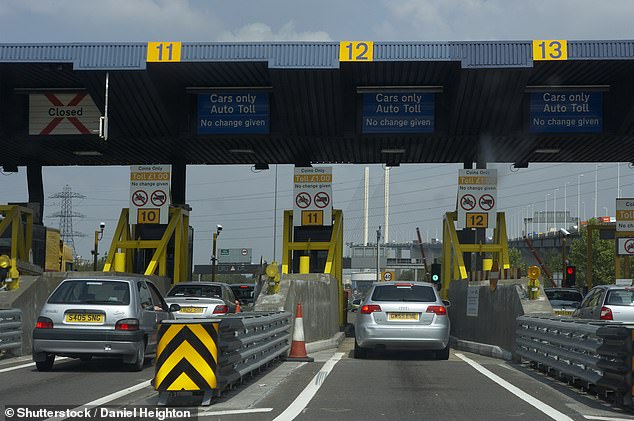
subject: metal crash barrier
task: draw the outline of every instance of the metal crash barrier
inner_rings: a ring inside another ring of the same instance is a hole
[[[22,344],[22,325],[21,310],[17,309],[11,309],[7,310],[0,310],[0,351],[6,351],[16,349],[21,350]]]
[[[605,396],[613,394],[616,403],[631,407],[633,391],[632,384],[632,349],[634,325],[579,319],[566,319],[542,316],[521,316],[517,318],[516,343],[516,355],[535,364],[539,367],[558,374],[559,378]]]
[[[185,319],[164,321],[161,325],[158,334],[158,344],[153,384],[159,395],[159,405],[167,405],[172,401],[182,397],[202,395],[202,405],[210,405],[212,398],[221,394],[224,389],[241,380],[244,376],[286,353],[290,346],[291,312],[253,312],[227,315],[212,319]]]

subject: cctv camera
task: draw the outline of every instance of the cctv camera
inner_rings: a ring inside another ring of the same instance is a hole
[[[104,223],[106,222],[100,222],[100,224],[99,225],[101,230],[105,229],[106,224]]]
[[[560,232],[564,235],[566,236],[570,235],[570,232],[563,228],[560,228]]]
[[[223,225],[218,224],[217,227],[217,231],[221,231],[223,229],[222,226]]]

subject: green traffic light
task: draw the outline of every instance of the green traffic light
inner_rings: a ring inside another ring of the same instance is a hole
[[[437,281],[439,280],[439,276],[435,274],[433,276],[432,274],[432,279],[433,281]]]

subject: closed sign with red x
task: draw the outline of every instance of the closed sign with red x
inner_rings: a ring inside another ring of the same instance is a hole
[[[100,113],[88,92],[64,93],[56,93],[52,92],[41,94],[29,94],[29,135],[89,135],[98,133]]]

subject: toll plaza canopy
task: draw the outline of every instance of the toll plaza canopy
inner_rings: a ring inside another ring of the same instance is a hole
[[[194,164],[236,164],[385,163],[389,165],[432,162],[511,162],[520,167],[530,162],[563,162],[632,161],[634,154],[634,40],[609,41],[540,40],[499,42],[322,42],[226,43],[196,42],[29,44],[0,44],[0,137],[2,166],[120,165],[161,163]]]

